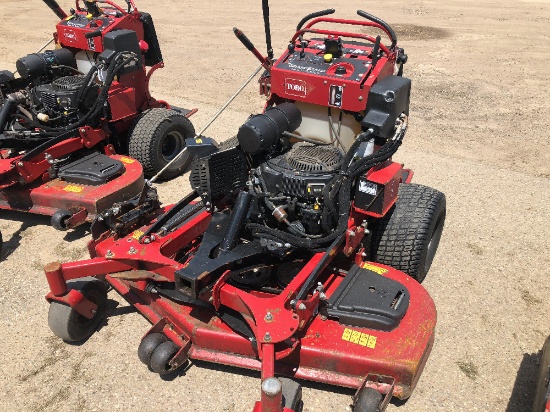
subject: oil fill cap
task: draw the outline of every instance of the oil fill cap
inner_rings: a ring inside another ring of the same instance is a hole
[[[328,53],[324,55],[324,60],[327,64],[328,63],[332,62],[333,58],[333,55],[329,53]]]

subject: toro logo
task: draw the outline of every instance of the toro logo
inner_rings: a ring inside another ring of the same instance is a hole
[[[297,96],[306,97],[307,93],[307,91],[306,82],[302,80],[292,79],[288,78],[290,79],[285,79],[285,90],[287,94]]]
[[[77,37],[76,33],[72,30],[65,30],[64,35],[64,37],[67,42],[74,43],[77,41]]]

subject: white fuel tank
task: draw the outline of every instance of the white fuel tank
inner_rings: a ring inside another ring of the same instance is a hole
[[[335,147],[339,147],[332,130],[328,118],[328,108],[322,106],[296,101],[295,104],[300,109],[302,116],[302,122],[300,126],[294,133],[304,137],[326,143],[334,142]],[[361,133],[361,124],[355,120],[354,116],[343,113],[342,122],[340,132],[340,139],[343,145],[345,151],[349,150],[357,135]],[[340,114],[340,110],[336,108],[330,108],[335,129],[338,130],[338,121]]]

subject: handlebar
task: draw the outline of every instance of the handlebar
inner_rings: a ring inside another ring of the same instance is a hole
[[[393,29],[386,22],[379,18],[363,11],[358,9],[357,14],[360,16],[366,19],[376,23],[383,27],[389,36],[392,41],[391,46],[390,48],[393,49],[397,43],[397,37]]]
[[[129,14],[129,12],[125,10],[121,7],[110,0],[95,0],[94,2],[107,4],[118,11],[125,15]],[[130,0],[130,4],[134,12],[138,12],[138,10],[135,4],[134,0]],[[84,10],[80,7],[80,1],[82,0],[76,0],[76,8],[79,12]]]
[[[376,43],[376,39],[369,35],[362,34],[356,33],[342,32],[330,30],[314,29],[310,28],[306,28],[300,30],[296,32],[291,40],[291,43],[294,43],[296,39],[306,33],[311,33],[325,35],[333,35],[342,37],[357,38],[367,40],[373,43]],[[388,57],[392,52],[384,45],[380,43],[380,48]],[[363,25],[368,25],[367,23]]]
[[[299,31],[305,23],[307,21],[314,18],[329,15],[335,13],[335,9],[327,9],[325,10],[311,13],[306,16],[299,22],[297,26],[296,31]]]

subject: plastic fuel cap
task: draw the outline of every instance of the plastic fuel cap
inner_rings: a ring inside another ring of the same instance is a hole
[[[328,63],[332,62],[333,58],[333,55],[329,53],[328,53],[324,55],[324,60],[327,64]]]

